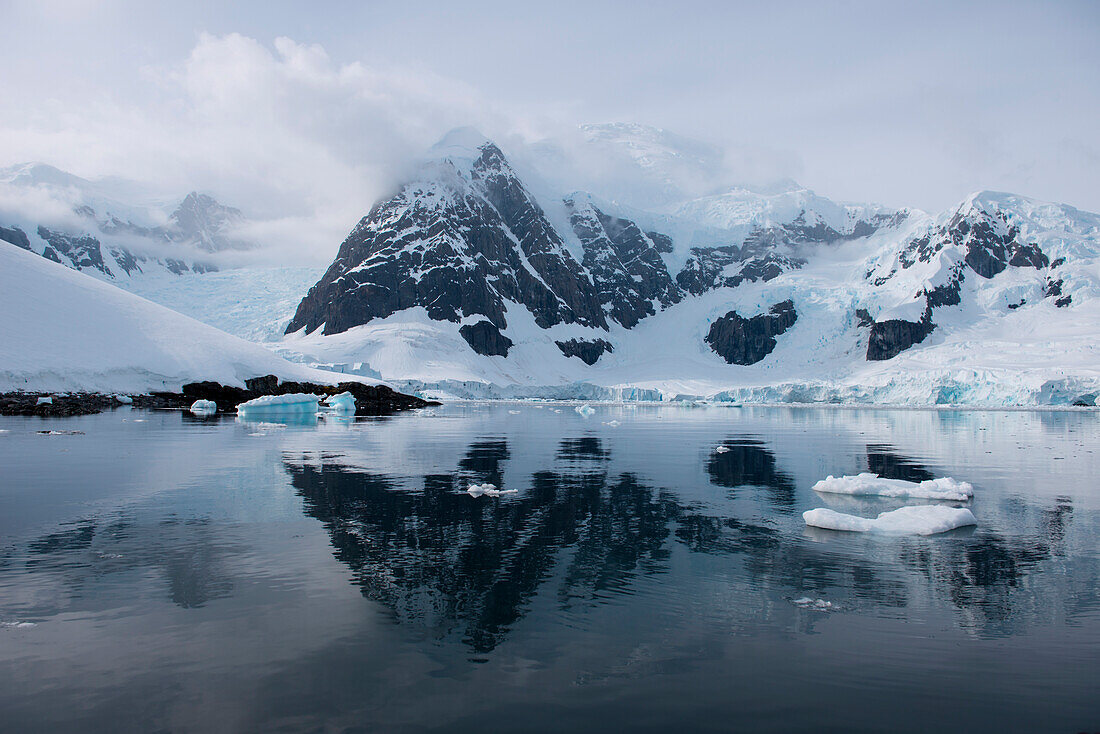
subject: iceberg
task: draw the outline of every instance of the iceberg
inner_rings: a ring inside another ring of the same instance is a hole
[[[217,406],[214,401],[201,399],[195,401],[190,407],[190,412],[195,415],[209,415],[217,412]]]
[[[586,417],[591,415],[595,413],[595,410],[588,404],[586,403],[582,405],[575,408],[575,411],[579,414]]]
[[[812,488],[815,492],[867,496],[876,496],[894,498],[912,498],[957,501],[967,501],[973,497],[973,488],[971,484],[948,477],[922,481],[918,483],[895,479],[886,479],[872,473],[862,473],[856,476],[829,477],[816,483]]]
[[[489,483],[482,484],[471,484],[466,491],[471,497],[478,497],[483,495],[492,497],[496,497],[507,494],[514,494],[519,492],[515,489],[507,490],[498,490],[495,485]]]
[[[855,532],[871,532],[908,535],[931,535],[978,523],[970,509],[949,507],[940,505],[924,505],[904,507],[880,514],[873,520],[822,508],[810,510],[803,513],[804,522],[809,526],[831,530]]]
[[[53,404],[53,400],[52,396],[50,397],[39,397],[37,400],[36,405]]]
[[[356,402],[354,397],[349,391],[328,397],[323,403],[331,412],[346,414],[354,414],[356,410]]]
[[[730,448],[724,445],[720,445],[715,448],[715,453],[726,453],[730,451]]]
[[[248,401],[237,406],[238,415],[243,417],[254,416],[291,415],[300,416],[313,416],[317,414],[321,396],[303,393],[264,396]]]

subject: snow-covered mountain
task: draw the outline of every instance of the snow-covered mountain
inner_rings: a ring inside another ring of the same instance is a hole
[[[264,347],[243,340],[141,298],[105,282],[57,264],[16,247],[0,244],[0,351],[0,391],[22,390],[35,391],[82,390],[105,392],[178,391],[184,383],[209,379],[240,387],[246,379],[271,374],[287,379],[327,383],[337,382],[335,375],[285,361]]]
[[[87,180],[39,162],[0,170],[0,239],[91,275],[121,282],[138,275],[200,273],[215,270],[209,254],[226,250],[245,249],[252,246],[236,234],[245,220],[240,211],[223,205],[208,195],[192,192],[180,201],[151,195],[138,184],[120,179]]]
[[[466,129],[439,143],[414,177],[371,209],[346,239],[331,267],[300,303],[282,347],[305,360],[405,381],[404,385],[472,395],[717,396],[733,400],[842,400],[923,403],[950,402],[1043,403],[1088,400],[1100,387],[1100,330],[1096,329],[1100,220],[1092,214],[1010,195],[982,192],[939,216],[869,205],[838,204],[788,181],[763,189],[737,187],[645,213],[581,191],[548,197],[544,182],[527,183],[498,146]],[[660,170],[668,161],[639,145],[637,164]],[[612,143],[620,147],[629,130],[616,129]]]

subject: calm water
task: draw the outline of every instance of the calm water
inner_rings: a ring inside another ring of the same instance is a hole
[[[68,420],[0,419],[0,675],[0,729],[7,731],[900,731],[1100,732],[1100,413],[960,412],[736,408],[602,408],[586,419],[567,406],[447,405],[432,414],[279,429],[165,413],[126,411]],[[974,483],[977,528],[926,538],[885,538],[807,530],[800,512],[822,506],[869,516],[901,503],[814,495],[809,487],[825,475],[869,470],[907,480],[948,475]],[[486,481],[519,493],[499,498],[467,496],[465,486]],[[832,604],[826,611],[795,604],[804,596]],[[84,431],[82,435],[38,435],[44,429]]]

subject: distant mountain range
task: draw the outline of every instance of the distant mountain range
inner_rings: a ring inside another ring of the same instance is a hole
[[[407,389],[490,397],[694,398],[763,401],[1026,404],[1095,401],[1100,382],[1100,215],[1011,194],[979,191],[941,214],[831,201],[789,180],[763,185],[733,183],[717,150],[669,133],[636,125],[584,126],[575,137],[520,147],[514,156],[470,128],[452,131],[423,158],[415,174],[372,207],[346,238],[329,268],[302,297],[276,349],[299,360],[389,380]],[[41,225],[19,229],[0,218],[0,238],[82,270],[117,275],[160,268],[177,273],[170,255],[138,257],[138,251],[209,253],[248,245],[233,238],[242,213],[192,193],[153,224],[110,201],[89,182],[72,186],[56,168],[25,167],[0,174],[0,182],[71,188],[80,193],[74,228],[57,230]],[[215,324],[226,318],[197,306],[194,314]],[[193,255],[186,269],[203,272],[202,258]],[[129,236],[156,248],[131,247]]]
[[[128,277],[148,272],[199,273],[217,269],[202,255],[227,250],[252,247],[234,233],[245,221],[240,210],[223,205],[210,196],[193,191],[174,205],[164,201],[126,202],[117,197],[130,195],[140,199],[134,184],[120,180],[90,181],[38,162],[0,170],[0,184],[28,194],[44,193],[54,210],[36,214],[33,210],[7,211],[0,207],[0,239],[71,267],[111,278]],[[69,207],[57,212],[59,202]]]

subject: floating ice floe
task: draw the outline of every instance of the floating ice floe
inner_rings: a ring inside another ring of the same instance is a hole
[[[244,417],[250,416],[293,415],[304,416],[317,414],[321,396],[303,393],[292,393],[294,394],[274,395],[264,396],[248,401],[237,406],[238,415]]]
[[[508,413],[514,415],[519,414],[522,412],[518,410],[509,410]]]
[[[808,597],[803,597],[798,599],[792,600],[792,604],[803,609],[809,609],[819,611],[827,611],[834,608],[833,603],[822,599],[815,599]]]
[[[332,412],[343,414],[354,414],[356,410],[356,402],[354,396],[349,391],[328,397],[323,404]]]
[[[620,425],[621,425],[620,421],[613,419],[613,420],[606,422],[603,424],[612,427],[616,427]]]
[[[879,514],[877,518],[872,519],[841,513],[825,508],[812,509],[803,513],[804,522],[809,526],[840,531],[919,535],[930,535],[977,524],[976,518],[969,509],[935,505],[905,507]]]
[[[581,415],[586,417],[595,413],[595,409],[594,409],[587,403],[582,405],[575,408],[575,411]]]
[[[720,445],[715,448],[715,453],[725,453],[730,451],[729,447],[722,445]]]
[[[507,494],[514,494],[519,492],[516,489],[504,490],[497,489],[496,486],[490,483],[485,483],[481,484],[471,484],[466,491],[471,497],[478,497],[483,495],[492,497],[496,497]]]
[[[44,430],[36,432],[41,435],[84,435],[84,431],[74,430]]]
[[[195,415],[209,415],[217,412],[217,406],[215,401],[201,399],[195,401],[190,407],[190,412]]]
[[[53,404],[53,400],[52,396],[48,397],[39,397],[36,402],[36,405]]]
[[[126,405],[131,405],[133,402],[132,396],[117,394],[113,396],[115,400],[121,404]]]
[[[971,484],[948,477],[922,481],[918,483],[903,480],[883,478],[871,473],[862,473],[857,476],[828,477],[816,483],[812,489],[817,492],[866,496],[866,495],[897,498],[914,498],[959,501],[969,500],[973,495],[973,488]]]

